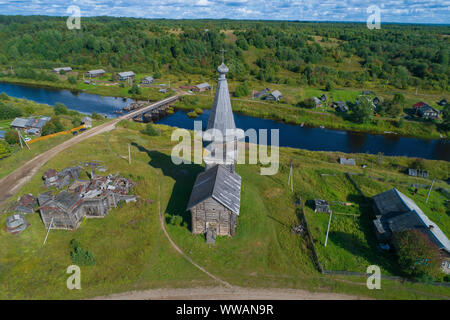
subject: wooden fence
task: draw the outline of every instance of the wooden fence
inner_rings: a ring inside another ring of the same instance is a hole
[[[70,134],[83,128],[85,128],[85,126],[84,124],[80,126],[69,130],[63,131],[48,135],[35,138],[28,142],[28,144],[31,144],[36,142],[41,141],[47,140],[54,137],[62,135]]]

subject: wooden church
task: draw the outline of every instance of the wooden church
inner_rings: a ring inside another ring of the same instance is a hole
[[[234,236],[240,209],[241,178],[235,171],[235,165],[237,158],[237,140],[234,131],[236,130],[226,76],[229,70],[223,62],[218,68],[219,76],[217,88],[206,131],[203,135],[205,150],[204,158],[206,170],[197,176],[188,204],[187,210],[190,210],[192,218],[192,234],[206,234],[207,243],[214,243],[216,236]]]

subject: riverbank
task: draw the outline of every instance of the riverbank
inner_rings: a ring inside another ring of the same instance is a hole
[[[278,121],[284,123],[314,127],[324,127],[333,129],[375,134],[395,134],[401,136],[425,139],[439,139],[448,137],[448,132],[439,132],[436,123],[431,121],[391,119],[376,117],[370,123],[358,124],[348,120],[344,115],[329,111],[323,112],[314,111],[282,103],[270,103],[256,100],[232,98],[233,111],[245,115]],[[141,94],[133,95],[128,94],[129,87],[122,88],[118,86],[90,85],[79,82],[75,85],[71,85],[67,82],[61,81],[55,82],[20,79],[9,77],[1,77],[0,82],[53,89],[60,89],[112,97],[131,98],[135,100],[144,100],[155,101],[160,100],[172,94],[171,92],[161,94],[157,88],[142,88]],[[177,102],[176,107],[181,109],[192,110],[196,108],[209,109],[214,96],[208,94],[198,94],[181,102]]]
[[[412,121],[374,117],[372,122],[364,124],[358,124],[345,119],[343,115],[327,112],[318,112],[285,104],[277,103],[269,103],[256,100],[246,100],[231,98],[234,112],[256,117],[278,121],[283,123],[313,127],[324,127],[330,129],[341,130],[373,134],[393,134],[406,137],[426,139],[433,139],[448,138],[447,132],[444,134],[438,131],[435,123],[428,121]],[[214,98],[202,95],[190,100],[196,101],[195,103],[181,101],[177,103],[176,108],[187,110],[192,110],[196,108],[209,109]]]

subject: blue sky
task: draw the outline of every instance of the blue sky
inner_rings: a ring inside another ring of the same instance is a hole
[[[208,18],[290,20],[339,21],[366,21],[368,16],[367,8],[372,5],[377,5],[381,10],[381,22],[426,23],[450,23],[450,0],[394,0],[380,1],[348,0],[195,0],[0,0],[0,14],[13,15],[52,15],[65,16],[68,6],[75,5],[80,7],[82,16],[97,16],[101,15],[152,18],[173,18],[177,19]]]

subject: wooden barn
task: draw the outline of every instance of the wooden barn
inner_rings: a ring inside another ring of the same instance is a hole
[[[215,233],[219,236],[234,236],[237,219],[239,215],[240,203],[241,177],[237,174],[228,170],[224,165],[217,165],[216,166],[198,175],[194,185],[187,209],[190,210],[192,218],[192,230],[193,234]]]

